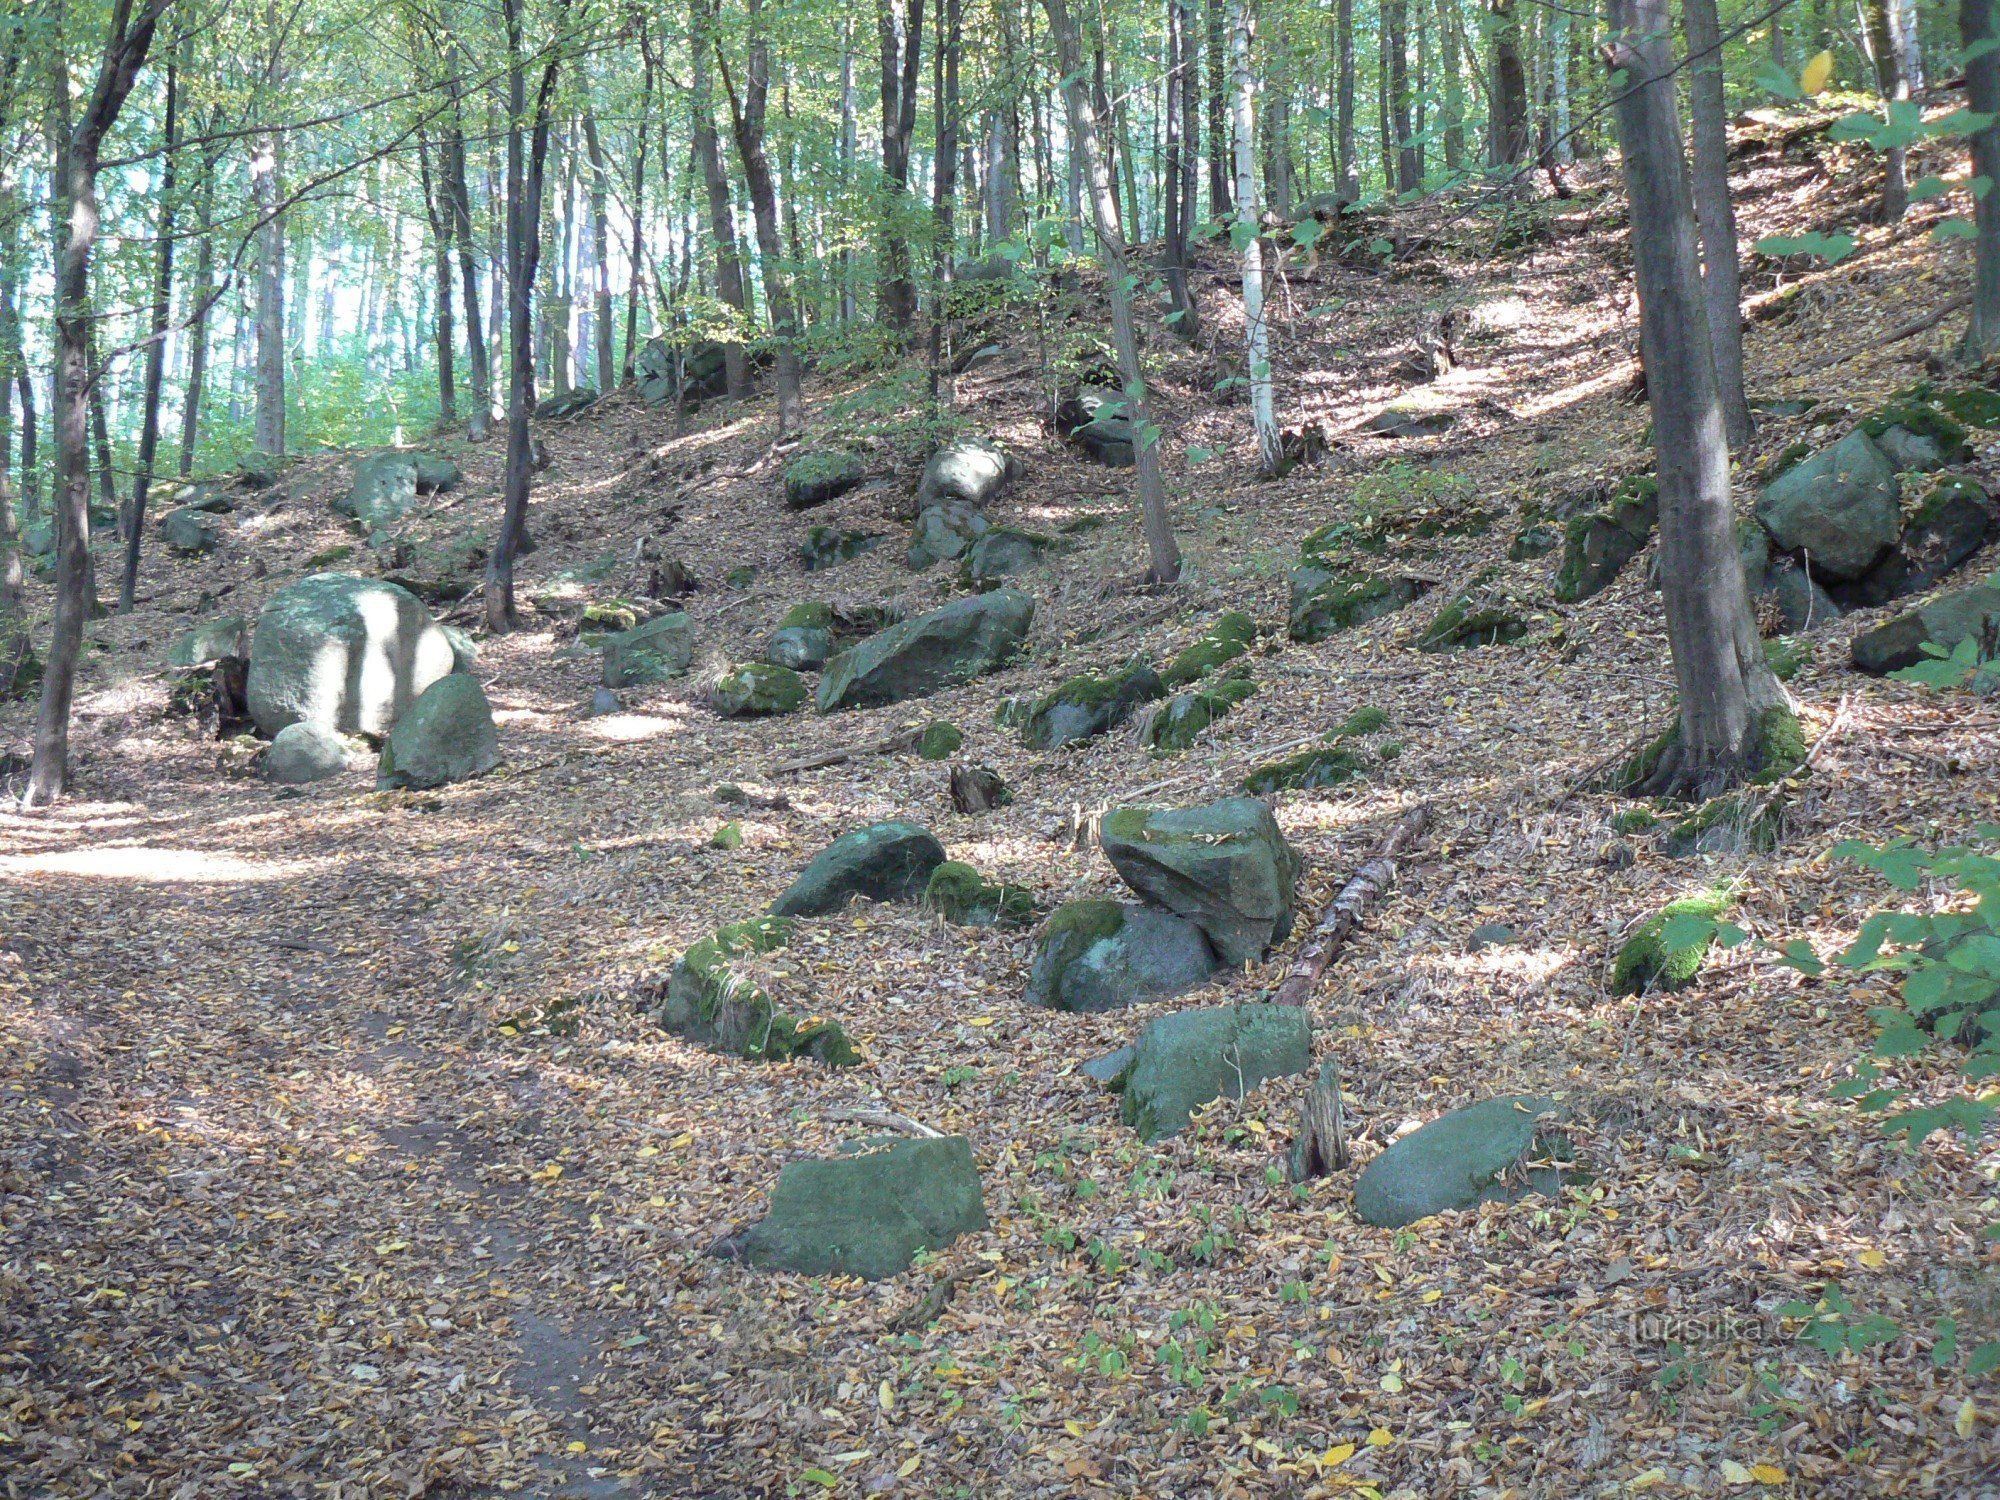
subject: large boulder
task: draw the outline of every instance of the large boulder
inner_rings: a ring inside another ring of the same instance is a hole
[[[332,502],[331,508],[373,530],[394,524],[413,508],[418,494],[448,490],[461,481],[460,469],[452,460],[419,453],[391,450],[370,455],[357,463],[349,492]]]
[[[1898,470],[1930,471],[1972,457],[1964,428],[1936,405],[1920,399],[1899,399],[1878,410],[1860,424],[1859,431],[1868,436]]]
[[[1521,1191],[1499,1181],[1534,1146],[1540,1124],[1558,1108],[1553,1100],[1524,1096],[1502,1096],[1455,1110],[1401,1138],[1370,1162],[1355,1185],[1356,1209],[1364,1223],[1395,1229],[1437,1213],[1473,1207],[1485,1201],[1512,1201]],[[1539,1174],[1533,1188],[1553,1191],[1556,1173]]]
[[[979,535],[966,552],[960,566],[960,580],[968,586],[983,591],[996,587],[1005,580],[1032,570],[1055,545],[1052,538],[1013,527],[994,526]]]
[[[660,682],[687,671],[692,661],[693,643],[691,622],[685,613],[677,611],[657,617],[633,628],[609,635],[605,640],[602,685],[614,689]]]
[[[248,709],[260,734],[274,735],[288,724],[304,721],[337,733],[385,734],[423,692],[454,669],[452,643],[420,601],[406,590],[385,581],[346,574],[319,572],[280,589],[262,608],[252,636],[247,691]]]
[[[918,485],[917,500],[919,509],[955,501],[980,509],[997,499],[1018,472],[1018,461],[1001,445],[981,438],[962,438],[938,448],[927,461]]]
[[[1189,1010],[1162,1017],[1147,1025],[1133,1045],[1093,1064],[1088,1071],[1121,1095],[1121,1118],[1149,1143],[1185,1129],[1192,1111],[1220,1097],[1239,1099],[1267,1079],[1302,1073],[1311,1064],[1311,1024],[1305,1007],[1254,1003]]]
[[[1219,967],[1203,931],[1185,919],[1156,909],[1101,898],[1069,902],[1050,916],[1030,973],[1026,995],[1030,1004],[1078,1013],[1106,1011],[1179,994],[1207,980]]]
[[[177,668],[194,668],[227,656],[241,656],[246,636],[246,623],[241,616],[222,616],[198,624],[179,639],[169,652],[168,665]]]
[[[945,850],[935,837],[922,827],[902,821],[883,821],[843,834],[811,861],[789,889],[773,903],[772,912],[782,917],[823,915],[839,911],[858,895],[880,902],[916,900],[923,895],[932,872],[945,861]]]
[[[1103,817],[1101,828],[1102,849],[1123,880],[1141,897],[1191,920],[1206,933],[1224,963],[1234,966],[1254,961],[1291,932],[1298,858],[1285,841],[1268,806],[1253,797],[1233,797],[1183,810],[1122,806]]]
[[[876,548],[882,540],[881,534],[824,526],[812,526],[798,549],[801,562],[807,572],[819,571],[850,561]]]
[[[1962,640],[1973,639],[1988,656],[2000,648],[2000,586],[1984,584],[1944,594],[1918,609],[1910,611],[1854,638],[1851,655],[1856,670],[1882,676],[1928,659],[1924,646],[1929,643],[1948,655]]]
[[[180,507],[167,512],[160,520],[159,533],[166,545],[176,553],[187,556],[199,556],[214,552],[220,546],[221,536],[218,522],[212,514],[189,507]]]
[[[319,781],[343,773],[347,765],[347,751],[338,736],[316,725],[301,722],[288,725],[274,737],[265,755],[263,766],[266,779],[282,785],[301,785]]]
[[[378,764],[377,785],[384,789],[429,789],[481,775],[500,763],[499,744],[490,706],[475,676],[454,672],[431,685],[396,722],[387,739]]]
[[[942,1250],[962,1234],[986,1229],[980,1180],[968,1140],[961,1136],[898,1140],[865,1153],[787,1163],[781,1170],[767,1216],[726,1248],[752,1264],[817,1275],[842,1274],[877,1280],[905,1271],[919,1252]]]
[[[1137,434],[1128,399],[1120,391],[1086,386],[1060,405],[1057,418],[1058,431],[1096,462],[1113,467],[1132,467],[1136,462]]]
[[[1288,634],[1294,642],[1311,643],[1394,612],[1423,595],[1429,585],[1411,577],[1348,573],[1309,562],[1291,572]]]
[[[577,415],[593,406],[599,398],[599,394],[595,388],[586,385],[574,387],[567,392],[544,399],[534,408],[533,415],[538,420],[559,420]]]
[[[949,500],[924,507],[918,514],[906,553],[906,562],[913,570],[922,571],[941,561],[947,561],[964,555],[983,534],[992,528],[989,520],[971,503],[959,500]]]
[[[786,502],[790,509],[803,510],[826,503],[859,486],[866,479],[866,466],[859,455],[843,449],[817,449],[800,454],[787,462],[783,477]]]
[[[1159,673],[1143,662],[1134,662],[1123,670],[1106,676],[1081,675],[1068,680],[1032,705],[1021,730],[1022,742],[1031,748],[1049,749],[1095,737],[1125,722],[1139,705],[1161,697],[1165,689]]]
[[[1815,575],[1842,580],[1858,578],[1869,570],[1897,540],[1901,530],[1900,492],[1895,465],[1866,433],[1857,431],[1787,469],[1767,485],[1756,505],[1756,514],[1780,549],[1804,552]]]
[[[848,707],[886,705],[972,680],[1005,664],[1019,651],[1033,620],[1034,599],[1019,591],[1006,589],[956,600],[932,612],[881,631],[828,661],[819,683],[817,705],[822,714]]]
[[[690,402],[723,396],[727,391],[725,345],[715,340],[699,340],[682,351],[655,336],[643,345],[635,363],[636,391],[647,405],[656,407],[676,398]]]
[[[834,619],[831,606],[822,601],[804,601],[791,607],[781,619],[766,648],[766,661],[796,671],[818,671],[833,653],[834,639],[833,629]]]
[[[1603,511],[1572,517],[1564,532],[1564,555],[1555,577],[1555,597],[1562,602],[1582,602],[1609,587],[1630,560],[1645,547],[1658,518],[1658,488],[1655,480],[1642,476],[1626,480]]]
[[[1871,607],[1926,590],[1978,551],[1995,530],[1995,511],[1983,487],[1967,476],[1951,476],[1933,488],[1910,518],[1895,546],[1864,576],[1850,584],[1836,585],[1833,592],[1840,602],[1854,609]]]

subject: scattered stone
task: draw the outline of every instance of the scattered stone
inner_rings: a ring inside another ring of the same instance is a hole
[[[732,668],[715,681],[710,691],[710,707],[722,717],[765,717],[793,712],[805,703],[809,695],[805,682],[797,673],[787,668],[766,663],[751,663]]]
[[[691,402],[720,397],[727,393],[725,346],[714,340],[699,340],[683,351],[657,337],[647,340],[635,361],[635,380],[638,396],[650,407],[659,407],[676,398]]]
[[[223,657],[243,655],[247,635],[246,622],[241,616],[223,616],[200,623],[180,638],[169,652],[168,663],[170,667],[186,669],[201,666]]]
[[[966,551],[960,567],[960,579],[964,585],[983,591],[999,586],[1006,579],[1031,571],[1056,544],[1051,538],[1012,527],[993,526],[981,533]]]
[[[1553,1195],[1561,1188],[1559,1168],[1532,1173],[1525,1188],[1503,1182],[1507,1173],[1535,1151],[1543,1122],[1560,1110],[1555,1101],[1532,1096],[1504,1096],[1457,1109],[1399,1139],[1369,1163],[1355,1185],[1356,1212],[1365,1223],[1385,1228],[1400,1228],[1438,1213],[1470,1208],[1489,1201],[1512,1202],[1530,1191]]]
[[[1563,533],[1547,522],[1533,522],[1518,531],[1510,544],[1507,556],[1509,561],[1520,562],[1539,559],[1555,551],[1564,541]]]
[[[1190,749],[1213,723],[1230,713],[1258,691],[1256,682],[1248,676],[1247,668],[1238,667],[1177,692],[1160,705],[1147,720],[1142,739],[1155,754],[1165,755]]]
[[[986,517],[968,502],[953,500],[925,507],[918,515],[906,556],[907,565],[915,571],[924,571],[935,563],[960,557],[992,526]]]
[[[1476,648],[1518,641],[1530,630],[1522,602],[1494,569],[1490,568],[1477,575],[1471,583],[1446,603],[1417,641],[1417,650],[1428,652]]]
[[[784,471],[784,487],[787,506],[794,511],[803,510],[826,503],[858,487],[866,480],[866,466],[859,455],[846,450],[822,449],[805,452],[791,459]]]
[[[57,549],[57,531],[52,523],[39,523],[24,528],[21,533],[21,549],[27,556],[35,558],[52,558]]]
[[[1005,346],[996,343],[979,345],[960,354],[953,360],[953,372],[960,375],[972,373],[1004,358],[1006,351]]]
[[[605,687],[598,687],[593,693],[585,712],[585,717],[599,717],[621,713],[623,706],[616,693]]]
[[[656,683],[686,672],[692,661],[693,645],[691,623],[686,613],[677,611],[657,617],[632,629],[613,634],[605,640],[602,682],[609,689]]]
[[[840,1274],[878,1280],[906,1271],[919,1252],[943,1250],[961,1235],[987,1229],[978,1172],[966,1137],[899,1140],[867,1153],[787,1163],[780,1172],[767,1217],[749,1229],[732,1249],[752,1264],[816,1275]]]
[[[733,568],[724,574],[723,580],[725,587],[738,592],[747,590],[755,580],[758,570],[754,565],[744,564]]]
[[[1888,405],[1862,422],[1857,430],[1869,437],[1898,470],[1928,471],[1968,459],[1973,455],[1963,427],[1929,403],[1905,400]]]
[[[1857,671],[1880,676],[1927,660],[1930,654],[1923,649],[1927,642],[1947,654],[1963,640],[1976,640],[1985,655],[2000,654],[2000,586],[1982,584],[1942,595],[1930,602],[1857,636],[1852,643],[1852,660]]]
[[[1716,934],[1711,925],[1695,941],[1677,941],[1671,945],[1664,941],[1669,924],[1681,916],[1712,924],[1726,912],[1731,902],[1723,893],[1708,893],[1671,902],[1639,926],[1620,948],[1613,965],[1610,984],[1611,994],[1623,996],[1638,995],[1652,990],[1669,991],[1685,988],[1699,972],[1715,942]]]
[[[283,459],[260,451],[252,451],[238,457],[235,462],[236,483],[243,488],[253,490],[267,489],[277,484],[282,473]]]
[[[357,462],[350,491],[331,502],[331,508],[373,530],[394,525],[412,510],[419,493],[440,492],[456,486],[463,478],[457,465],[451,460],[418,453],[389,450],[371,455]]]
[[[1049,749],[1095,737],[1126,721],[1139,704],[1157,699],[1163,691],[1160,676],[1144,662],[1134,662],[1119,672],[1103,677],[1081,675],[1071,678],[1042,698],[1030,709],[1020,731],[1023,743],[1031,748]]]
[[[820,571],[850,561],[875,549],[883,539],[882,534],[853,530],[842,530],[827,526],[810,527],[800,547],[799,555],[806,572]]]
[[[235,501],[209,481],[198,481],[183,485],[174,497],[176,505],[180,508],[215,514],[228,514],[235,510]]]
[[[303,721],[337,733],[384,734],[402,717],[418,696],[454,670],[452,643],[417,597],[392,583],[346,574],[320,572],[283,587],[263,606],[252,637],[247,695],[249,712],[260,733],[273,736],[288,724]]]
[[[1468,941],[1470,951],[1477,952],[1490,947],[1511,946],[1516,940],[1516,934],[1510,926],[1502,923],[1487,923],[1475,928]]]
[[[600,397],[595,387],[584,385],[575,387],[563,394],[550,396],[542,401],[534,408],[533,417],[539,420],[559,420],[577,415],[593,406]]]
[[[664,1029],[722,1055],[769,1061],[809,1057],[831,1066],[852,1066],[860,1058],[839,1024],[815,1019],[801,1023],[781,1009],[744,963],[787,946],[793,926],[781,916],[763,916],[728,925],[690,947],[675,964],[653,1010],[654,1019]]]
[[[1073,901],[1057,909],[1046,924],[1025,992],[1028,1003],[1051,1009],[1079,1012],[1107,1011],[1182,993],[1210,979],[1219,966],[1203,930],[1184,918],[1153,908],[1103,899]]]
[[[1456,413],[1449,409],[1402,402],[1394,402],[1363,424],[1363,430],[1387,437],[1402,438],[1435,436],[1448,430],[1457,422]]]
[[[1250,616],[1237,610],[1223,614],[1199,637],[1179,653],[1161,674],[1163,685],[1168,688],[1182,687],[1217,671],[1247,654],[1257,641],[1257,625]]]
[[[781,619],[766,649],[766,658],[770,663],[797,671],[816,670],[822,667],[833,653],[834,639],[834,618],[831,606],[821,601],[806,601],[792,606]]]
[[[176,553],[191,556],[211,554],[220,546],[221,538],[218,522],[211,514],[188,507],[181,507],[169,511],[160,519],[159,532],[163,541]]]
[[[347,750],[338,736],[316,725],[299,722],[287,726],[274,737],[264,759],[264,774],[268,780],[283,785],[301,785],[316,782],[343,773],[347,768]]]
[[[961,748],[964,737],[961,729],[948,721],[933,721],[924,728],[914,745],[920,759],[935,762],[947,760]]]
[[[1805,552],[1814,575],[1843,580],[1857,578],[1868,571],[1897,540],[1900,533],[1900,492],[1894,464],[1866,434],[1857,430],[1823,451],[1792,465],[1766,486],[1754,511],[1780,549]]]
[[[1130,403],[1122,391],[1086,386],[1060,404],[1057,415],[1057,432],[1082,449],[1091,460],[1112,467],[1133,467],[1136,462],[1136,427],[1129,411]]]
[[[1410,577],[1357,574],[1335,571],[1311,562],[1290,574],[1289,636],[1294,642],[1311,643],[1394,612],[1423,595],[1429,585]]]
[[[1770,600],[1784,629],[1794,632],[1810,630],[1840,617],[1845,612],[1807,572],[1791,559],[1783,559],[1769,569],[1761,596]]]
[[[777,916],[787,917],[823,915],[839,911],[858,895],[880,902],[918,899],[934,870],[946,861],[943,847],[929,831],[905,821],[877,822],[841,836],[817,856],[771,908]]]
[[[916,492],[919,509],[956,501],[976,510],[993,503],[1019,472],[1019,465],[1010,453],[999,444],[980,438],[962,438],[940,447],[928,458]]]
[[[1292,931],[1294,889],[1300,864],[1263,801],[1239,796],[1188,809],[1117,808],[1102,819],[1101,844],[1109,861],[1128,885],[1144,899],[1190,919],[1205,931],[1223,962],[1232,966],[1253,962]]]
[[[1035,600],[1022,592],[1006,589],[956,600],[918,618],[889,627],[828,661],[820,681],[817,700],[819,712],[826,713],[847,707],[886,705],[972,680],[1011,661],[1024,642],[1034,614]]]
[[[1658,484],[1651,476],[1632,476],[1623,481],[1603,511],[1572,517],[1564,532],[1564,557],[1556,575],[1554,591],[1558,601],[1579,602],[1602,592],[1646,545],[1658,520]]]
[[[1121,1118],[1149,1143],[1184,1130],[1193,1111],[1218,1098],[1240,1099],[1266,1079],[1304,1073],[1311,1065],[1310,1020],[1303,1007],[1256,1003],[1189,1010],[1162,1017],[1149,1024],[1131,1047],[1102,1060],[1093,1075],[1121,1094]]]
[[[1977,552],[1996,531],[1995,512],[1985,489],[1970,477],[1955,474],[1936,484],[1911,516],[1900,537],[1883,558],[1860,579],[1832,590],[1839,602],[1849,608],[1868,608],[1926,590]]]
[[[386,740],[378,766],[377,784],[380,789],[430,789],[483,774],[500,763],[499,744],[490,706],[475,677],[455,672],[430,685],[397,720]]]
[[[954,924],[979,927],[1020,927],[1032,922],[1036,908],[1032,893],[1020,885],[988,883],[975,867],[962,861],[947,861],[933,869],[923,896],[924,905]]]

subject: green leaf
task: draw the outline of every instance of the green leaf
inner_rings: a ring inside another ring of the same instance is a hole
[[[1965,47],[1961,55],[1961,63],[1969,63],[2000,49],[2000,39],[1985,37]]]
[[[839,1478],[825,1470],[817,1468],[808,1468],[800,1477],[805,1481],[818,1484],[828,1489],[836,1488],[840,1482]]]
[[[1246,250],[1258,237],[1258,225],[1255,219],[1246,214],[1240,214],[1231,221],[1229,229],[1229,238],[1234,249],[1240,253]]]
[[[1940,177],[1934,174],[1927,174],[1909,187],[1909,197],[1914,201],[1925,201],[1945,194],[1950,190],[1948,184]]]
[[[1953,239],[1975,239],[1977,232],[1973,222],[1962,217],[1954,217],[1940,221],[1930,232],[1933,240],[1940,243]]]
[[[1326,233],[1326,227],[1315,218],[1307,218],[1293,225],[1290,232],[1294,243],[1303,250],[1310,250]]]
[[[1192,444],[1186,451],[1187,460],[1193,464],[1200,464],[1206,462],[1215,456],[1215,450],[1207,447]]]
[[[1946,1316],[1940,1318],[1934,1326],[1935,1338],[1930,1357],[1935,1368],[1944,1368],[1955,1356],[1957,1345],[1957,1326],[1954,1318]]]
[[[1976,1347],[1967,1362],[1966,1371],[1967,1377],[1974,1378],[1982,1376],[2000,1367],[2000,1341],[1992,1341]]]
[[[1765,59],[1754,75],[1754,80],[1758,86],[1789,101],[1797,101],[1803,97],[1802,91],[1787,70],[1777,65],[1773,60]]]
[[[1856,244],[1855,237],[1844,233],[1828,234],[1813,232],[1798,236],[1767,236],[1756,242],[1755,249],[1760,253],[1777,257],[1809,255],[1818,257],[1834,265],[1853,252]]]

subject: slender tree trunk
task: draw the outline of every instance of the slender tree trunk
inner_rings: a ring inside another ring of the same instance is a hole
[[[639,114],[636,130],[632,183],[630,259],[625,316],[625,343],[620,375],[621,384],[634,382],[639,341],[638,315],[643,293],[642,267],[645,256],[645,186],[649,135],[647,123],[651,113],[656,71],[652,47],[648,44],[643,47],[642,81]]]
[[[1519,44],[1519,23],[1515,8],[1516,0],[1490,0],[1490,19],[1492,54],[1492,78],[1489,105],[1489,164],[1496,166],[1519,165],[1528,159],[1529,133],[1527,82]]]
[[[906,0],[906,10],[898,12],[895,0],[878,0],[882,91],[882,156],[888,196],[884,217],[878,297],[883,321],[906,343],[912,332],[917,308],[909,248],[903,217],[909,195],[911,150],[915,128],[924,8],[923,0]]]
[[[1972,312],[1959,350],[1970,361],[1981,361],[2000,349],[2000,197],[1991,191],[1975,199],[1975,292]],[[1971,135],[1972,174],[2000,184],[2000,53],[1985,47],[1964,64],[1967,107],[1990,122]],[[1960,32],[1967,55],[1994,34],[1992,0],[1959,0]]]
[[[255,447],[277,458],[286,452],[286,413],[284,287],[284,227],[280,212],[280,144],[275,133],[256,137],[249,166],[253,205],[259,220],[256,335]],[[266,68],[265,84],[275,90],[281,75],[278,51],[280,28],[275,0],[266,0],[265,22],[272,52]]]
[[[17,631],[26,627],[19,621],[25,582],[19,548],[19,527],[11,473],[14,447],[12,417],[14,389],[18,375],[25,373],[18,310],[19,274],[14,202],[10,194],[0,191],[0,649],[6,649],[11,660]],[[24,413],[24,448],[28,448],[34,414],[30,405]],[[0,660],[0,671],[7,671],[7,660]]]
[[[1400,193],[1416,192],[1422,184],[1411,114],[1411,94],[1408,64],[1409,41],[1407,0],[1384,0],[1385,47],[1389,62],[1390,123],[1395,134],[1396,190]]]
[[[1114,340],[1128,412],[1134,426],[1137,479],[1150,564],[1148,577],[1161,584],[1179,578],[1180,558],[1168,515],[1158,453],[1158,431],[1151,420],[1132,308],[1132,281],[1111,175],[1100,146],[1097,120],[1083,72],[1081,44],[1065,0],[1043,0],[1056,45],[1070,126],[1072,152],[1080,156],[1087,182],[1112,316]]]
[[[852,15],[843,13],[840,83],[840,136],[839,141],[840,189],[844,198],[852,195],[858,152],[858,111],[855,80],[854,21]],[[858,318],[855,259],[852,249],[843,243],[838,262],[839,298],[839,320],[843,326],[852,325]]]
[[[433,328],[437,366],[440,427],[454,428],[457,424],[454,345],[452,240],[455,228],[455,215],[449,201],[449,192],[440,185],[432,169],[429,133],[419,132],[418,153],[420,184],[431,234],[435,288]]]
[[[933,24],[939,43],[934,49],[934,93],[937,121],[933,206],[935,226],[933,258],[935,297],[930,333],[929,392],[934,409],[950,406],[953,396],[949,365],[951,350],[947,334],[951,313],[955,247],[954,203],[958,152],[959,83],[958,66],[961,36],[961,0],[937,0]]]
[[[1264,292],[1264,248],[1257,232],[1259,208],[1255,170],[1253,102],[1257,85],[1251,67],[1253,16],[1248,0],[1232,0],[1232,27],[1235,74],[1233,121],[1235,136],[1237,225],[1233,236],[1241,255],[1247,361],[1253,421],[1258,444],[1260,474],[1274,478],[1282,464],[1281,439],[1276,418]]]
[[[1226,0],[1207,0],[1207,54],[1208,60],[1207,137],[1210,218],[1219,222],[1227,219],[1232,212],[1230,188],[1231,157],[1227,121],[1227,100],[1229,92],[1225,15]]]
[[[738,331],[723,342],[726,391],[732,400],[743,400],[753,392],[745,340],[750,329],[749,306],[738,246],[733,202],[714,124],[710,82],[715,24],[714,0],[696,0],[691,9],[692,145],[704,179],[714,246],[717,298],[738,312]]]
[[[159,442],[160,416],[172,298],[177,202],[176,170],[179,141],[179,79],[191,54],[193,32],[183,29],[176,53],[169,53],[165,74],[163,159],[154,288],[142,403],[141,430],[119,594],[119,613],[129,613],[133,607],[149,490]]]
[[[1668,0],[1611,0],[1614,36],[1606,51],[1607,63],[1624,74],[1625,86],[1614,98],[1628,193],[1644,362],[1653,414],[1660,506],[1660,576],[1680,702],[1678,739],[1651,779],[1650,790],[1710,796],[1756,769],[1761,714],[1788,703],[1765,661],[1737,556],[1725,427],[1714,375],[1697,253],[1694,219],[1677,112]]]
[[[1863,0],[1864,40],[1874,70],[1886,118],[1895,119],[1893,104],[1908,100],[1911,92],[1911,65],[1908,34],[1895,13],[1896,0]],[[1884,151],[1885,169],[1880,214],[1883,223],[1899,222],[1907,210],[1906,148],[1896,145]]]
[[[1185,131],[1195,116],[1190,104],[1190,31],[1194,18],[1193,0],[1165,0],[1167,75],[1163,112],[1165,129],[1164,198],[1165,273],[1171,308],[1169,322],[1179,336],[1190,341],[1199,330],[1199,316],[1191,296],[1188,266],[1194,180],[1192,143]]]
[[[1552,40],[1550,59],[1552,75],[1554,141],[1551,148],[1554,164],[1559,167],[1570,164],[1576,157],[1571,137],[1572,125],[1570,82],[1570,50],[1573,19],[1568,9],[1552,12],[1548,19]]]
[[[803,424],[802,368],[797,346],[796,308],[781,238],[775,188],[765,145],[765,124],[769,90],[769,41],[763,25],[762,0],[747,0],[749,33],[744,87],[739,95],[730,78],[724,60],[718,51],[718,63],[729,100],[739,156],[750,197],[774,339],[774,373],[778,402],[778,435],[782,438],[798,431]]]
[[[594,299],[594,330],[596,337],[596,369],[598,389],[607,394],[615,384],[615,330],[610,279],[608,214],[609,174],[594,114],[587,110],[582,119],[590,169],[589,204],[593,268],[595,276]]]
[[[199,438],[201,407],[204,399],[212,317],[214,171],[218,158],[204,153],[197,203],[196,263],[192,286],[188,290],[187,367],[176,467],[179,478],[190,477]]]
[[[1378,34],[1376,83],[1376,109],[1379,140],[1378,144],[1385,194],[1393,199],[1397,191],[1398,179],[1396,145],[1397,137],[1392,116],[1391,85],[1393,70],[1391,59],[1391,33],[1385,17]]]
[[[1336,167],[1340,193],[1349,202],[1358,201],[1360,194],[1358,152],[1356,136],[1356,66],[1353,19],[1353,0],[1337,0]]]
[[[89,316],[90,335],[86,355],[87,366],[94,372],[88,384],[88,405],[100,507],[124,522],[129,518],[121,511],[114,457],[109,434],[105,388],[110,376],[108,367],[101,366],[98,355],[97,328],[98,318],[94,311]],[[93,577],[93,607],[96,600]]]
[[[1684,0],[1683,19],[1689,58],[1689,87],[1693,165],[1693,201],[1703,249],[1703,280],[1718,390],[1731,449],[1740,452],[1752,437],[1753,427],[1745,392],[1738,244],[1728,176],[1728,143],[1722,55],[1723,42],[1716,0]]]

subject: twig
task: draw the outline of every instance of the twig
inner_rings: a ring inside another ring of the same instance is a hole
[[[890,754],[911,747],[921,735],[921,728],[912,728],[869,742],[836,747],[775,765],[767,774],[776,776],[838,764],[872,754]]]
[[[1294,960],[1286,977],[1268,996],[1269,1003],[1302,1006],[1309,1002],[1312,992],[1373,904],[1395,880],[1395,859],[1419,839],[1430,824],[1430,806],[1422,802],[1400,816],[1374,854],[1357,869],[1326,910]]]
[[[936,1321],[953,1298],[960,1278],[957,1273],[950,1273],[936,1280],[921,1299],[887,1323],[888,1330],[894,1332],[912,1332],[925,1327]]]
[[[1866,345],[1821,358],[1796,367],[1794,374],[1811,373],[1838,365],[1866,353],[1913,336],[1935,326],[1953,313],[1971,304],[1973,298],[1971,293],[1964,293],[1951,298],[1930,313],[1898,327],[1871,340]]]
[[[942,1138],[944,1133],[898,1112],[854,1107],[836,1107],[825,1112],[821,1118],[829,1122],[855,1123],[898,1132],[921,1138]]]

